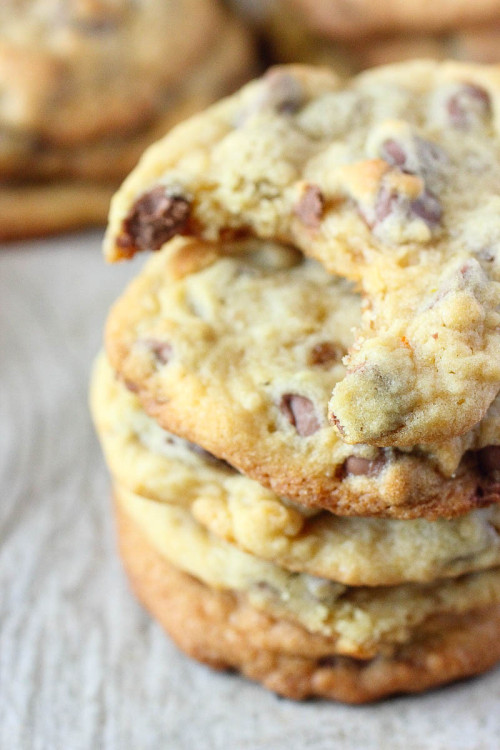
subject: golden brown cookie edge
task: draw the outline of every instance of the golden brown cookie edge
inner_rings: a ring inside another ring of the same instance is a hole
[[[500,606],[474,611],[458,618],[441,620],[417,642],[404,646],[391,656],[381,656],[369,661],[336,656],[334,640],[310,633],[297,625],[270,617],[258,611],[230,592],[212,590],[192,577],[175,569],[156,553],[124,512],[116,508],[119,549],[133,589],[140,600],[182,650],[190,656],[217,669],[235,669],[280,695],[295,699],[319,697],[351,703],[370,702],[393,694],[414,693],[486,671],[500,659]]]

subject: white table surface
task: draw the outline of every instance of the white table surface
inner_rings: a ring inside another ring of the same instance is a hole
[[[115,750],[296,750],[500,750],[500,668],[479,678],[421,696],[394,699],[368,707],[348,707],[320,702],[296,703],[280,699],[238,676],[215,673],[181,655],[132,598],[115,551],[115,540],[108,504],[108,478],[88,414],[86,390],[91,362],[100,345],[102,326],[109,304],[143,261],[108,268],[100,257],[100,235],[96,232],[0,248],[0,467],[2,494],[0,505],[0,749],[5,750]]]

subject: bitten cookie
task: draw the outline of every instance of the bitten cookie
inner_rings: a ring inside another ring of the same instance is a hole
[[[181,648],[191,656],[217,669],[236,668],[251,679],[261,682],[269,689],[287,697],[299,699],[315,696],[355,703],[367,702],[395,693],[420,691],[487,670],[500,658],[500,643],[498,637],[500,614],[498,605],[430,620],[415,639],[394,649],[392,653],[368,659],[339,656],[335,639],[311,632],[288,620],[274,617],[253,607],[245,599],[230,591],[214,590],[190,575],[177,570],[160,555],[136,522],[117,505],[118,536],[121,555],[136,594]]]
[[[499,500],[499,415],[496,401],[484,421],[462,438],[435,445],[422,445],[406,451],[347,445],[328,424],[326,406],[331,385],[346,377],[342,357],[349,346],[360,314],[359,298],[345,280],[329,275],[318,262],[306,259],[290,247],[256,241],[244,241],[215,245],[179,238],[154,255],[111,310],[106,329],[106,346],[113,369],[164,428],[208,450],[277,493],[305,505],[325,508],[341,515],[367,515],[400,518],[449,518]]]
[[[239,93],[179,127],[148,152],[114,199],[105,247],[109,260],[129,257],[139,250],[156,250],[175,234],[199,235],[208,241],[244,234],[289,242],[322,262],[328,270],[358,281],[365,297],[362,324],[349,351],[346,376],[334,387],[328,415],[345,442],[401,447],[446,440],[464,434],[484,416],[500,387],[500,292],[497,253],[500,231],[497,188],[500,171],[497,153],[497,108],[500,97],[500,68],[454,63],[419,62],[377,68],[344,84],[328,71],[303,68],[275,69]]]

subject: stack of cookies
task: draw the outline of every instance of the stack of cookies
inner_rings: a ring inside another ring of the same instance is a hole
[[[86,0],[2,0],[0,12],[0,240],[105,222],[111,196],[146,147],[174,124],[233,90],[255,73],[253,49],[245,29],[223,11],[216,0],[183,0],[175,3],[162,0]]]
[[[435,0],[431,3],[421,0],[296,0],[233,0],[235,5],[244,11],[260,32],[269,48],[271,59],[283,62],[302,62],[333,65],[345,73],[352,73],[371,66],[422,57],[440,59],[451,58],[486,63],[500,61],[500,0],[485,0],[472,3],[467,0]]]
[[[112,475],[121,553],[136,593],[184,651],[217,668],[233,667],[282,695],[298,698],[319,696],[351,702],[369,701],[392,693],[417,691],[486,670],[500,658],[500,320],[500,162],[498,156],[500,69],[454,63],[411,62],[373,70],[346,82],[327,70],[295,67],[273,69],[235,95],[182,124],[149,150],[113,200],[105,248],[108,261],[122,260],[140,251],[157,251],[111,310],[106,329],[106,352],[97,361],[92,384],[92,410]]]

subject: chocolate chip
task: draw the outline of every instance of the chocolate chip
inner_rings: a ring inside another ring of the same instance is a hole
[[[237,123],[240,127],[251,117],[258,115],[264,112],[269,111],[284,115],[292,115],[299,111],[305,99],[302,84],[289,72],[279,67],[270,69],[263,78],[262,85],[258,88],[254,97],[237,116]]]
[[[410,152],[398,141],[394,139],[389,139],[383,142],[380,149],[382,158],[389,164],[405,173],[419,175],[425,180],[430,179],[445,166],[449,163],[448,155],[441,147],[431,141],[422,138],[418,136],[413,136],[409,145]]]
[[[478,451],[477,455],[479,466],[482,472],[488,474],[494,471],[500,470],[500,446],[494,445],[490,445]]]
[[[465,84],[459,88],[460,89],[447,100],[447,110],[450,122],[452,126],[458,129],[468,129],[479,119],[483,119],[491,114],[491,102],[490,97],[487,91],[481,87],[474,84]]]
[[[146,339],[142,341],[153,354],[155,358],[160,364],[165,365],[170,361],[173,351],[172,346],[169,342],[165,342],[155,339]]]
[[[129,391],[133,393],[137,393],[139,391],[139,387],[136,384],[129,380],[126,379],[123,381],[125,386]]]
[[[341,346],[332,342],[324,341],[313,346],[309,354],[308,360],[308,364],[314,366],[319,365],[319,366],[341,361],[346,352],[346,350]]]
[[[304,100],[304,93],[301,85],[297,79],[290,73],[278,68],[271,68],[264,77],[267,83],[267,91],[263,103],[275,109],[278,113],[285,114],[294,114],[299,110]]]
[[[424,220],[428,225],[433,226],[437,225],[440,221],[442,216],[442,208],[438,199],[428,190],[424,190],[420,197],[410,203],[410,210],[412,214]]]
[[[312,228],[316,228],[319,226],[324,207],[324,197],[317,185],[311,184],[306,186],[302,195],[298,202],[294,207],[294,212],[305,225]]]
[[[295,394],[285,394],[282,398],[280,405],[280,409],[290,422],[296,429],[298,434],[302,436],[310,436],[320,429],[320,424],[315,412],[314,406],[312,401],[306,397]]]
[[[117,240],[118,246],[132,256],[135,251],[159,250],[165,242],[184,230],[188,221],[190,213],[190,202],[183,196],[169,195],[164,187],[158,186],[142,195],[134,204],[123,222],[122,231]]]
[[[347,474],[358,476],[364,475],[369,476],[378,473],[383,464],[383,460],[379,457],[375,459],[371,460],[353,455],[348,457],[344,463],[344,467]]]
[[[402,146],[394,139],[388,139],[381,145],[381,156],[388,163],[393,166],[397,166],[401,168],[405,166],[407,159],[407,155]]]
[[[435,226],[440,222],[442,215],[442,208],[440,202],[429,190],[425,189],[419,197],[409,203],[395,191],[390,189],[386,185],[382,185],[378,193],[374,210],[376,223],[382,222],[392,214],[397,212],[409,214],[409,218],[419,218],[426,222],[431,227]]]
[[[375,204],[375,213],[376,223],[381,222],[387,218],[395,209],[398,202],[398,198],[396,193],[388,188],[383,184],[378,193]]]

